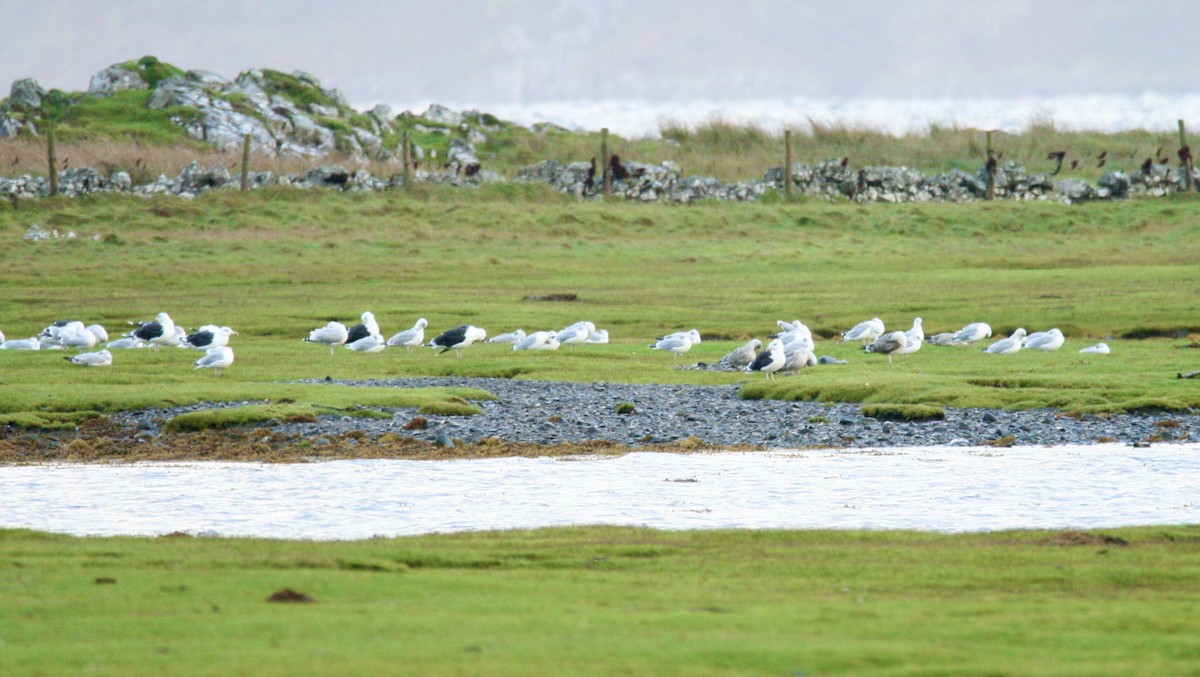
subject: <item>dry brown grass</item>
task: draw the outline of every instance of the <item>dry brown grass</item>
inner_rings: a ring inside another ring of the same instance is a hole
[[[909,166],[931,175],[955,169],[976,170],[985,162],[985,131],[967,127],[931,125],[925,130],[898,135],[866,126],[810,119],[793,134],[793,161],[811,164],[845,157],[851,166]],[[667,121],[660,126],[660,138],[625,139],[610,134],[608,152],[624,159],[648,163],[675,162],[686,175],[712,176],[729,182],[759,179],[767,169],[783,164],[783,134],[717,118],[696,126]],[[1059,130],[1050,120],[1034,120],[1021,133],[993,133],[994,148],[1000,160],[1018,162],[1032,172],[1051,172],[1057,163],[1047,157],[1052,152],[1065,152],[1061,176],[1094,181],[1111,170],[1135,171],[1146,158],[1162,159],[1174,164],[1177,140],[1172,133],[1137,130],[1114,133]],[[92,167],[107,173],[119,170],[129,172],[135,183],[147,183],[163,174],[172,177],[193,160],[206,167],[222,162],[235,176],[241,165],[240,153],[219,153],[198,143],[158,147],[135,142],[90,141],[60,145],[57,151],[60,167]],[[600,155],[599,134],[547,132],[536,134],[521,129],[495,135],[477,150],[484,167],[509,178],[522,168],[548,159],[564,163],[585,161]],[[400,172],[397,162],[360,163],[345,155],[322,158],[280,158],[254,154],[251,168],[280,174],[302,173],[318,165],[339,164],[348,168],[365,168],[375,176],[388,177]],[[0,176],[45,175],[47,162],[44,140],[0,140]]]
[[[160,146],[133,142],[88,141],[57,145],[56,152],[59,170],[83,167],[96,169],[106,174],[121,171],[129,173],[135,185],[153,182],[161,174],[174,178],[193,160],[205,168],[221,163],[235,176],[241,171],[242,153],[224,153],[200,146]],[[306,158],[283,158],[252,153],[250,168],[254,171],[271,171],[277,175],[302,173],[321,165],[338,164],[348,168],[365,168],[376,176],[388,177],[401,171],[398,164],[382,162],[360,163],[345,155],[335,155],[320,159]],[[25,174],[45,177],[48,167],[47,149],[43,140],[3,139],[0,143],[0,176],[13,177]]]

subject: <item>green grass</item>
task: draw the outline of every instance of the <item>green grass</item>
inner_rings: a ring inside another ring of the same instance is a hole
[[[863,206],[838,204],[665,206],[575,202],[538,187],[507,187],[470,192],[433,188],[382,195],[307,194],[284,190],[216,194],[190,201],[109,196],[0,205],[0,329],[10,338],[28,337],[56,319],[79,318],[119,330],[126,320],[147,319],[163,309],[188,328],[211,322],[235,327],[237,362],[221,377],[190,369],[195,351],[123,351],[111,369],[79,369],[54,353],[0,352],[5,415],[110,410],[211,400],[273,400],[294,396],[284,381],[457,375],[550,380],[744,384],[742,396],[958,407],[1052,408],[1095,412],[1199,407],[1200,392],[1174,375],[1196,369],[1197,350],[1179,350],[1185,339],[1121,340],[1120,336],[1179,335],[1200,330],[1200,290],[1194,268],[1200,254],[1197,200],[1188,197],[1090,205],[1022,204]],[[299,339],[332,318],[352,324],[363,310],[373,310],[387,336],[426,316],[430,334],[467,322],[496,334],[514,329],[557,329],[583,318],[609,329],[614,343],[530,354],[492,345],[472,346],[461,360],[424,349],[361,355],[338,349],[335,355]],[[776,332],[775,319],[803,319],[820,338],[817,352],[849,359],[851,364],[811,369],[770,383],[754,375],[676,370],[674,357],[645,348],[656,335],[696,326],[707,337],[685,360],[714,362],[742,341]],[[879,316],[890,327],[906,328],[920,315],[929,334],[985,319],[1000,335],[1021,326],[1031,331],[1060,327],[1069,339],[1061,352],[991,356],[973,349],[927,347],[894,363],[827,339],[864,319]],[[80,234],[76,239],[27,242],[21,236],[31,224]],[[1113,346],[1112,356],[1079,355],[1076,351],[1101,339]],[[539,301],[555,295],[575,295],[577,301]]]
[[[1200,645],[1200,528],[1191,526],[1120,529],[1094,534],[1024,531],[952,536],[903,532],[749,531],[662,532],[617,527],[544,529],[326,543],[202,538],[75,538],[17,530],[0,531],[0,590],[5,600],[0,671],[5,674],[196,675],[387,674],[591,675],[632,674],[748,675],[1193,674]],[[269,603],[265,598],[285,588],[309,595],[311,604]]]

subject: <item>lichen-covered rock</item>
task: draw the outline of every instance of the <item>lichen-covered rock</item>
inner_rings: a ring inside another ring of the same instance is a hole
[[[459,113],[455,112],[444,106],[433,102],[420,117],[431,122],[452,126],[459,126],[463,121],[463,115]]]
[[[139,72],[120,65],[113,65],[93,75],[89,83],[88,94],[101,97],[109,96],[117,92],[133,90],[144,90],[150,87]]]
[[[30,78],[14,81],[12,84],[9,97],[0,110],[27,111],[39,109],[42,104],[42,98],[46,96],[46,91],[39,85],[35,79]]]

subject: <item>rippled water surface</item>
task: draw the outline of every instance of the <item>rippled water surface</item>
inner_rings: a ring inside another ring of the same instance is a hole
[[[193,533],[315,539],[353,539],[373,536],[579,524],[640,525],[664,529],[767,528],[915,529],[952,532],[1023,528],[1079,528],[1200,522],[1200,445],[1161,445],[1143,449],[1103,445],[1084,447],[984,449],[954,448],[690,454],[636,453],[604,459],[501,459],[446,461],[361,460],[288,465],[241,463],[148,463],[129,465],[56,465],[0,467],[0,525],[86,535]]]

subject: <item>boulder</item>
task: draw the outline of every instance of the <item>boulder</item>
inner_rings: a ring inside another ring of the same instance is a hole
[[[9,97],[2,109],[4,110],[25,111],[40,109],[42,104],[42,99],[47,93],[34,79],[30,78],[16,81],[12,83]]]
[[[101,97],[109,96],[117,92],[133,90],[140,90],[149,89],[149,84],[144,80],[139,72],[120,65],[113,65],[93,75],[89,83],[88,94]]]
[[[159,82],[152,93],[147,106],[153,110],[157,110],[173,106],[187,106],[198,109],[203,109],[212,105],[212,100],[208,92],[201,83],[178,77],[170,77]]]
[[[430,122],[453,126],[458,126],[463,122],[463,118],[462,114],[452,111],[446,107],[436,103],[431,103],[425,112],[421,114],[421,117]]]
[[[368,113],[369,118],[379,127],[378,132],[385,134],[392,133],[394,130],[393,121],[395,116],[391,107],[383,104],[380,104],[371,109]]]
[[[24,124],[18,119],[0,116],[0,138],[12,138],[17,136]]]

